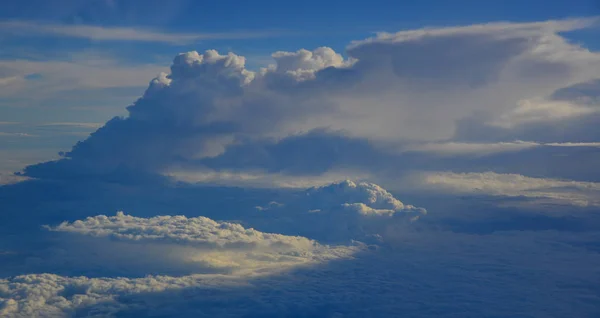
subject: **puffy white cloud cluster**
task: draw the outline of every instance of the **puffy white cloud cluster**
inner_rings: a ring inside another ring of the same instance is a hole
[[[304,237],[265,233],[231,223],[214,221],[205,217],[189,218],[182,216],[161,216],[142,218],[126,215],[121,212],[114,216],[96,216],[73,222],[65,222],[55,227],[48,227],[52,231],[88,236],[92,239],[66,237],[63,249],[53,252],[43,260],[45,271],[58,268],[62,271],[78,271],[89,266],[98,267],[106,271],[129,267],[129,271],[118,271],[143,278],[107,277],[68,277],[52,274],[28,274],[0,280],[0,314],[4,317],[22,317],[43,316],[54,317],[81,316],[111,316],[123,310],[149,309],[155,301],[151,296],[146,299],[145,294],[176,293],[191,293],[185,290],[192,288],[192,295],[202,290],[218,292],[233,288],[245,288],[250,280],[276,274],[300,265],[314,265],[350,257],[359,250],[361,246],[326,246]],[[155,271],[177,272],[183,265],[187,266],[188,275],[177,276],[151,275]],[[168,303],[178,300],[167,297],[159,302]],[[127,301],[127,297],[141,298],[134,303]]]
[[[379,235],[389,230],[402,231],[422,216],[427,213],[426,209],[405,204],[381,187],[372,183],[346,180],[323,186],[309,188],[283,200],[260,207],[261,214],[266,219],[260,224],[271,231],[282,231],[286,233],[295,233],[324,242],[340,244],[355,241],[367,243],[380,243],[386,240]]]
[[[151,276],[133,279],[125,278],[107,278],[67,277],[51,274],[30,274],[7,279],[0,279],[0,314],[4,317],[64,317],[84,315],[94,317],[110,317],[124,309],[133,309],[140,305],[120,303],[118,298],[133,294],[154,293],[194,286],[201,288],[213,287],[217,285],[225,287],[229,284],[233,285],[236,281],[228,281],[224,277],[196,275],[178,277],[164,276]]]
[[[302,237],[292,237],[278,234],[264,233],[251,228],[247,229],[238,224],[223,222],[217,222],[205,217],[188,218],[184,216],[159,216],[148,218],[143,218],[127,215],[119,211],[115,216],[107,216],[101,215],[71,222],[65,222],[55,227],[49,227],[53,231],[75,233],[100,237],[108,236],[115,239],[146,242],[151,241],[214,247],[219,248],[237,247],[242,248],[298,248],[304,250],[311,250],[318,247],[318,243]]]
[[[397,212],[424,211],[411,205],[406,205],[396,198],[390,193],[381,187],[372,183],[362,182],[356,183],[349,180],[344,181],[320,187],[311,188],[306,191],[306,200],[311,206],[325,211],[335,209],[341,207],[345,209],[357,212],[362,215],[391,215]]]
[[[272,71],[272,72],[289,75],[301,81],[315,78],[316,72],[329,67],[341,67],[348,66],[350,63],[344,60],[342,56],[329,47],[320,47],[312,51],[302,49],[295,52],[291,52],[279,51],[271,54],[276,63],[263,71],[266,72]]]
[[[250,275],[269,269],[280,270],[298,265],[325,261],[348,256],[355,251],[353,247],[326,246],[305,237],[262,232],[233,223],[217,222],[205,217],[190,218],[183,216],[158,216],[147,218],[134,217],[120,212],[115,216],[96,216],[72,222],[64,222],[56,227],[47,227],[52,231],[90,236],[94,239],[74,240],[82,244],[65,244],[66,253],[75,253],[71,258],[87,267],[96,265],[82,263],[81,258],[87,259],[91,256],[82,257],[78,254],[86,254],[86,248],[90,248],[102,256],[93,256],[100,262],[109,259],[120,265],[109,267],[130,267],[134,275],[140,271],[149,270],[160,272],[191,272],[200,273],[217,272]],[[143,263],[150,262],[152,266]]]
[[[278,275],[239,279],[220,275],[150,276],[139,278],[107,278],[69,277],[51,274],[32,274],[0,279],[0,314],[4,317],[70,317],[74,316],[107,317],[173,316],[194,317],[260,316],[361,317],[369,316],[394,317],[400,313],[416,317],[453,317],[467,312],[484,316],[494,315],[511,316],[516,312],[532,316],[559,317],[571,315],[592,316],[597,310],[595,282],[600,275],[597,269],[600,256],[587,248],[593,248],[594,234],[562,233],[555,231],[509,231],[487,235],[478,235],[431,230],[399,234],[397,243],[402,249],[387,248],[367,252],[352,259]]]

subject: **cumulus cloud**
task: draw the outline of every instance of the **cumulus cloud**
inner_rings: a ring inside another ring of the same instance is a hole
[[[276,64],[270,66],[262,72],[267,73],[271,71],[276,74],[283,74],[288,75],[300,81],[311,79],[315,79],[317,71],[330,67],[343,67],[349,65],[349,62],[345,61],[343,57],[332,49],[328,47],[320,47],[312,51],[302,49],[295,52],[278,51],[272,54],[272,58],[275,60]]]
[[[105,277],[93,278],[84,276],[69,277],[52,274],[29,274],[7,279],[0,279],[0,314],[9,317],[24,317],[41,315],[60,316],[80,315],[93,307],[99,307],[87,313],[92,316],[110,316],[120,311],[144,308],[129,304],[123,298],[152,293],[184,291],[188,288],[225,290],[232,287],[241,288],[248,284],[248,280],[278,273],[296,266],[320,264],[337,259],[348,258],[360,250],[360,246],[333,246],[323,245],[304,237],[265,233],[233,223],[217,222],[205,217],[188,218],[184,216],[159,216],[147,218],[133,217],[120,212],[115,216],[106,217],[102,215],[48,227],[53,232],[89,237],[90,238],[65,237],[60,249],[55,249],[42,260],[44,270],[76,271],[97,266],[103,274],[109,273],[115,276],[140,276],[144,278]],[[184,276],[167,276],[163,274],[178,274]],[[164,275],[149,275],[157,272]]]
[[[304,237],[265,233],[233,223],[217,222],[205,217],[190,218],[183,216],[158,216],[147,218],[133,217],[120,212],[115,216],[96,216],[72,222],[65,222],[55,227],[48,227],[51,231],[89,236],[97,239],[83,240],[84,244],[66,244],[65,250],[85,254],[85,249],[91,248],[98,262],[113,262],[106,269],[112,269],[120,267],[131,267],[131,271],[123,272],[135,274],[145,270],[176,272],[210,273],[214,272],[229,273],[239,275],[251,275],[271,269],[280,270],[298,265],[321,262],[351,255],[354,248],[322,245],[313,240]],[[87,258],[76,262],[90,267],[89,256],[74,255],[66,258]],[[144,265],[147,261],[150,265]]]
[[[85,311],[92,307],[98,306],[99,308],[86,314],[93,316],[113,316],[121,310],[128,308],[133,309],[129,305],[119,302],[117,297],[150,292],[158,292],[176,289],[181,289],[192,286],[211,287],[224,280],[218,277],[192,276],[177,277],[163,276],[151,276],[137,279],[117,278],[64,277],[51,274],[31,274],[0,280],[0,313],[7,317],[28,317],[35,316],[64,317],[73,316]]]
[[[53,231],[75,233],[100,237],[108,236],[115,239],[131,241],[152,241],[187,244],[202,246],[208,245],[217,248],[237,247],[244,248],[277,247],[298,247],[310,250],[316,243],[307,239],[299,237],[288,237],[277,234],[262,233],[253,229],[244,229],[240,224],[224,223],[219,223],[205,217],[189,218],[182,216],[160,216],[146,219],[126,215],[122,212],[118,212],[116,216],[109,217],[105,216],[90,217],[82,221],[65,222],[55,227],[48,227]]]
[[[330,209],[342,206],[347,207],[363,206],[368,208],[376,214],[388,212],[393,213],[418,209],[413,206],[404,204],[387,191],[379,186],[375,184],[364,182],[355,183],[349,180],[346,180],[341,182],[321,187],[311,188],[306,191],[307,201],[315,207],[326,209]]]
[[[222,316],[289,316],[333,317],[395,316],[399,313],[421,317],[450,317],[467,312],[482,315],[510,316],[517,311],[526,315],[537,316],[593,315],[597,310],[595,281],[599,276],[596,266],[600,260],[598,254],[585,249],[593,247],[594,235],[561,233],[556,231],[507,231],[490,235],[480,235],[431,230],[421,234],[417,231],[398,235],[398,248],[388,248],[367,252],[351,260],[329,263],[321,267],[305,268],[289,273],[240,279],[218,275],[158,276],[154,275],[141,278],[107,278],[69,277],[51,274],[28,274],[0,280],[1,315],[9,317],[28,317],[45,314],[52,316],[141,316],[150,315],[207,317]]]
[[[405,31],[393,34],[380,34],[373,38],[352,43],[347,49],[347,60],[330,48],[273,53],[275,64],[259,72],[246,69],[244,57],[232,53],[222,54],[212,50],[179,54],[173,61],[170,72],[153,79],[144,95],[128,108],[129,117],[117,117],[65,154],[68,159],[59,164],[40,165],[26,170],[26,175],[60,176],[64,169],[76,174],[102,174],[124,168],[159,174],[175,166],[206,165],[198,160],[214,158],[233,149],[243,150],[245,145],[269,141],[276,143],[315,129],[339,131],[346,137],[365,141],[368,145],[405,139],[436,140],[467,139],[483,135],[457,121],[475,117],[480,125],[502,119],[520,123],[569,117],[574,112],[558,107],[542,107],[546,115],[532,114],[531,101],[571,85],[592,80],[600,66],[600,59],[597,54],[566,40],[558,33],[588,27],[596,21],[578,19],[535,23],[497,23],[459,27]],[[544,140],[548,142],[583,142],[575,140]],[[507,142],[539,139],[513,138]],[[265,170],[274,171],[272,164]],[[526,114],[517,119],[514,114]],[[287,173],[294,170],[278,169]],[[485,117],[474,116],[483,112]]]
[[[380,243],[385,240],[379,235],[393,228],[397,231],[401,231],[426,213],[426,209],[403,203],[390,193],[376,184],[365,182],[356,182],[345,180],[327,185],[314,187],[302,191],[287,199],[260,209],[267,218],[262,226],[273,230],[277,229],[286,233],[295,233],[325,242],[338,243],[344,242],[359,241],[367,243]]]
[[[532,316],[592,316],[598,311],[596,281],[600,278],[598,244],[600,220],[596,213],[573,213],[575,209],[562,207],[563,217],[552,217],[526,211],[485,205],[485,201],[432,198],[428,196],[420,200],[431,213],[407,227],[398,226],[420,212],[409,210],[404,197],[395,196],[375,185],[361,182],[340,182],[303,191],[276,189],[243,189],[182,186],[174,187],[147,184],[137,187],[102,183],[35,180],[0,189],[4,208],[0,246],[11,253],[0,253],[0,268],[3,272],[14,263],[16,271],[0,279],[0,317],[64,316],[137,317],[150,315],[203,317],[252,316],[363,317],[367,316],[392,317],[400,314],[421,317],[452,317],[466,313],[482,316],[511,316],[516,312]],[[356,244],[348,246],[318,244],[307,250],[303,242],[329,234],[352,233],[345,238],[363,239],[357,225],[372,230],[371,245]],[[143,217],[126,215],[83,217],[123,204]],[[388,213],[363,215],[360,211],[344,208],[346,204],[361,204],[380,211],[395,210],[391,217]],[[43,255],[27,244],[58,244]],[[42,231],[37,224],[42,221],[57,230],[64,219],[63,231]],[[239,223],[214,221],[193,215],[209,215],[213,219],[242,219]],[[15,227],[14,217],[19,216],[30,228]],[[261,236],[272,238],[264,243],[245,244]],[[161,216],[165,209],[188,217]],[[284,242],[300,242],[292,247],[278,244],[281,234]],[[296,237],[314,228],[315,236]],[[255,205],[272,206],[269,210],[257,211]]]

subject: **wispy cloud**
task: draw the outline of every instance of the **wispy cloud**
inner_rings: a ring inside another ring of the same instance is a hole
[[[73,25],[41,23],[29,21],[4,21],[0,23],[0,33],[22,36],[31,35],[50,35],[64,37],[82,38],[97,41],[128,41],[151,42],[160,42],[170,44],[179,44],[190,43],[201,40],[240,39],[260,38],[280,36],[287,32],[279,30],[247,31],[213,32],[215,33],[173,33],[147,29],[127,27],[107,27],[88,25]]]
[[[546,199],[559,203],[569,204],[577,206],[599,206],[600,183],[546,178],[536,178],[515,174],[503,174],[491,172],[477,173],[431,172],[424,172],[416,175],[411,186],[423,187],[429,190],[453,193],[529,198]]]
[[[32,135],[27,133],[17,132],[0,132],[0,137],[37,137],[36,135]]]
[[[95,129],[100,127],[104,124],[102,123],[86,122],[53,122],[49,123],[45,123],[40,125],[43,126],[53,126],[72,127],[89,128],[93,128]]]

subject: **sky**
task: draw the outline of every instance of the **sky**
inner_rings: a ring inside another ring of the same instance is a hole
[[[600,49],[600,2],[592,0],[560,1],[305,1],[296,3],[276,1],[31,1],[3,1],[0,9],[0,316],[15,317],[407,317],[597,317],[600,313]]]

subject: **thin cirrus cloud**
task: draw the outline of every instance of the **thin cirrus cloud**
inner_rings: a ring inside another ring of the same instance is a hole
[[[62,37],[81,38],[96,41],[124,41],[153,42],[170,44],[175,45],[191,43],[204,40],[223,40],[246,39],[274,37],[293,34],[291,32],[281,31],[239,31],[207,33],[170,33],[131,27],[107,27],[88,25],[71,25],[44,23],[29,21],[5,21],[0,23],[0,32],[15,36],[46,35]]]

